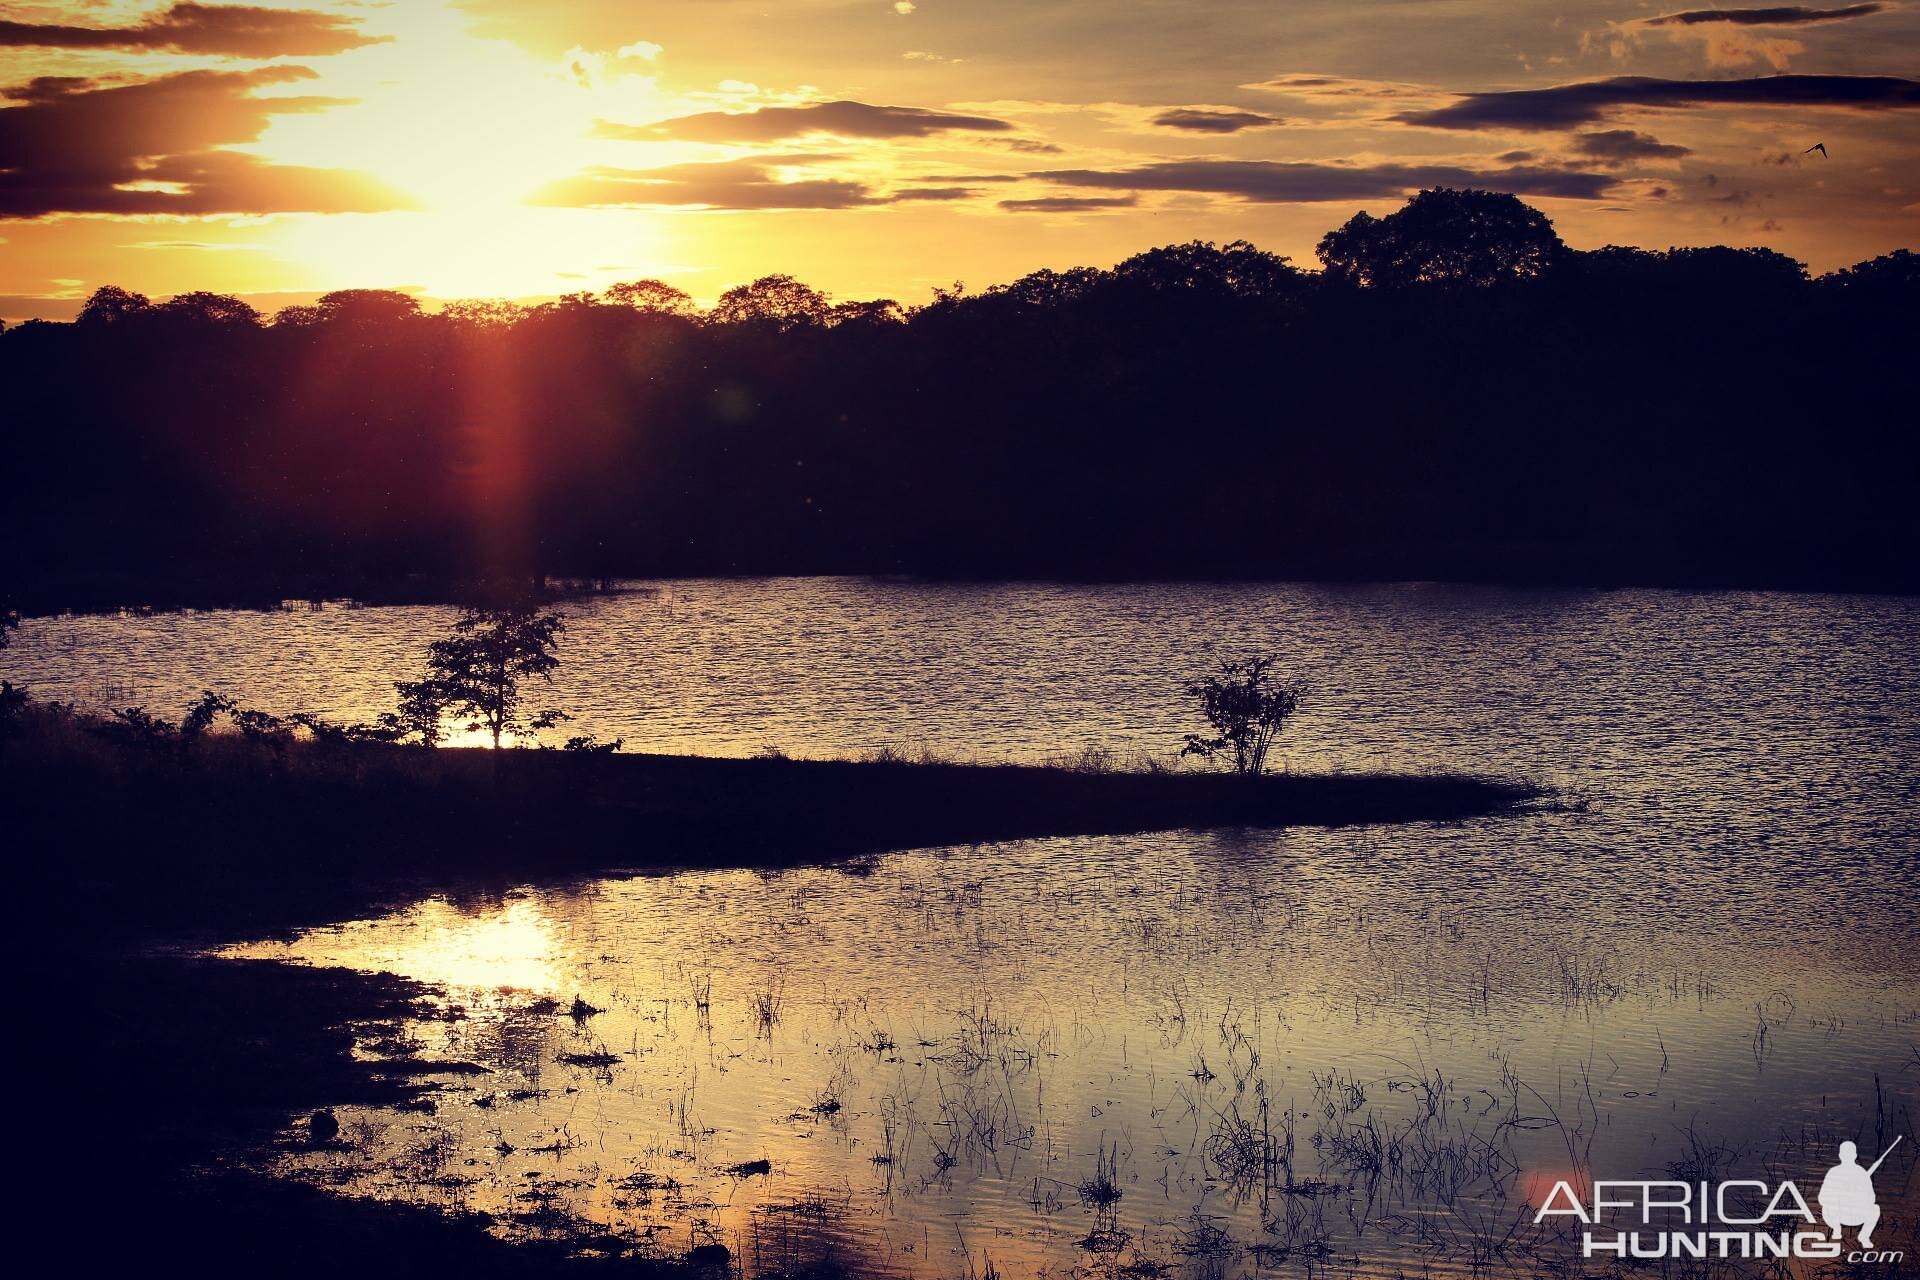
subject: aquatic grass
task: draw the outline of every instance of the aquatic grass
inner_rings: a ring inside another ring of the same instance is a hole
[[[768,976],[759,988],[749,995],[750,1008],[758,1033],[767,1037],[779,1023],[784,1002],[785,980],[783,975],[777,973]]]
[[[1229,1102],[1226,1108],[1214,1112],[1212,1127],[1202,1146],[1202,1153],[1217,1174],[1235,1186],[1246,1187],[1256,1183],[1292,1188],[1295,1139],[1294,1117],[1290,1109],[1282,1111],[1277,1130],[1261,1083],[1252,1116],[1242,1115],[1237,1098]]]
[[[686,984],[691,1002],[698,1013],[704,1014],[710,1010],[713,985],[713,975],[710,969],[701,968],[697,969],[689,968],[683,960],[680,965],[681,980]]]
[[[1110,1210],[1120,1202],[1123,1192],[1118,1183],[1119,1146],[1117,1141],[1110,1146],[1095,1150],[1095,1171],[1076,1187],[1082,1203],[1095,1210]]]

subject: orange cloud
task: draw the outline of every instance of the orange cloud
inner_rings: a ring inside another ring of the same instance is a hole
[[[990,117],[950,113],[914,107],[888,106],[841,100],[790,107],[765,107],[742,112],[706,112],[636,126],[601,121],[595,131],[599,137],[629,140],[668,140],[710,142],[770,142],[816,134],[861,138],[924,137],[951,131],[1006,132],[1014,127],[1007,121]]]

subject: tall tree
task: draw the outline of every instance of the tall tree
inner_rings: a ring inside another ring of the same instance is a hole
[[[1379,220],[1363,211],[1322,238],[1316,249],[1331,278],[1349,283],[1381,288],[1423,283],[1486,285],[1543,275],[1561,259],[1567,249],[1545,215],[1511,195],[1486,191],[1437,188],[1421,191],[1401,209]]]
[[[559,661],[554,651],[564,623],[560,616],[524,606],[464,609],[450,636],[430,644],[428,664],[432,686],[449,712],[470,717],[469,729],[485,730],[498,750],[503,736],[551,726],[550,714],[524,715],[524,683],[533,678],[548,680]]]

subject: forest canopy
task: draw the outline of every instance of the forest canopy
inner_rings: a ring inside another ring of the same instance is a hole
[[[1822,277],[1765,248],[1569,249],[1543,214],[1508,195],[1434,189],[1384,218],[1359,214],[1320,241],[1318,272],[1243,243],[1165,245],[1104,269],[1043,270],[975,293],[958,284],[912,309],[890,300],[835,300],[785,274],[741,284],[704,311],[672,284],[644,279],[531,307],[480,299],[429,312],[404,292],[347,289],[266,318],[240,298],[194,292],[157,302],[116,286],[97,289],[73,324],[30,322],[0,334],[8,590],[53,604],[77,582],[111,580],[134,599],[152,583],[431,575],[860,572],[1001,576],[1436,577],[1913,588],[1920,558],[1911,366],[1920,300],[1920,260],[1905,249]]]

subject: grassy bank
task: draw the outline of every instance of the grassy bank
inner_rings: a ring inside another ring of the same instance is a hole
[[[1180,828],[1453,820],[1497,811],[1538,795],[1526,785],[1444,775],[1288,775],[1251,779],[1198,771],[1130,772],[1059,766],[987,766],[901,760],[832,761],[449,749],[254,741],[227,734],[146,744],[83,717],[33,712],[7,750],[0,799],[18,833],[21,870],[39,879],[76,928],[94,938],[258,934],[321,920],[442,885],[505,879],[520,881],[609,870],[784,865],[922,846]]]

